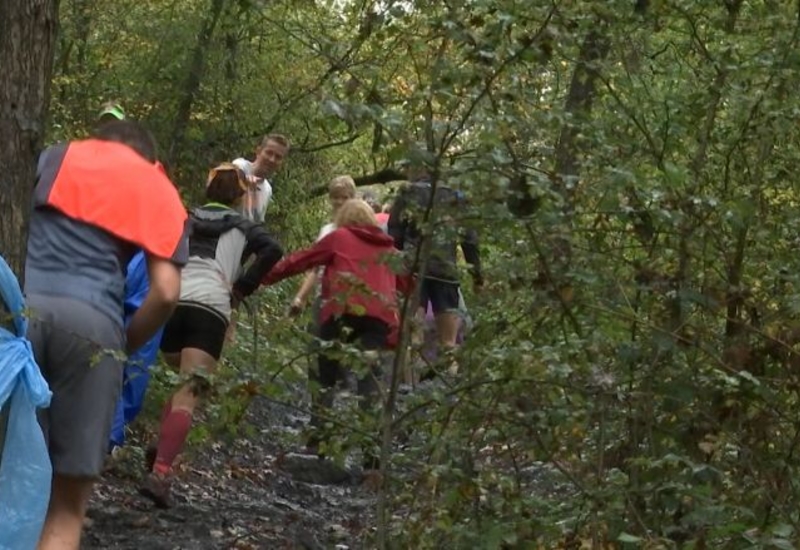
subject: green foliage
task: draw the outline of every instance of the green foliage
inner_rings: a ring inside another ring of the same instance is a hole
[[[431,2],[223,2],[195,93],[187,87],[198,35],[211,16],[210,1],[107,2],[114,10],[75,0],[62,5],[63,29],[54,83],[53,139],[84,134],[99,103],[112,96],[155,130],[187,198],[195,197],[208,165],[250,152],[261,134],[279,129],[296,143],[285,172],[278,176],[270,223],[291,250],[311,241],[327,214],[309,192],[339,172],[362,174],[410,158],[423,162],[469,198],[460,220],[481,230],[489,285],[481,294],[466,296],[478,325],[459,355],[463,373],[451,385],[417,392],[399,403],[393,432],[407,436],[402,449],[393,448],[384,494],[391,544],[399,548],[536,548],[571,547],[682,548],[791,548],[798,532],[798,365],[797,195],[798,137],[798,22],[796,6],[777,2],[517,2],[502,0]],[[248,395],[258,391],[280,401],[303,380],[308,337],[282,313],[294,282],[263,292],[257,305],[258,335],[247,316],[240,318],[240,335],[228,350],[211,411],[212,424],[235,425]],[[193,100],[184,137],[177,141],[176,121],[185,98]],[[353,420],[353,438],[375,430]]]

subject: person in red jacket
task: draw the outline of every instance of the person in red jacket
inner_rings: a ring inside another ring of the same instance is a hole
[[[366,352],[391,348],[399,323],[397,301],[398,277],[390,265],[391,256],[397,254],[391,237],[385,234],[378,225],[371,207],[364,200],[352,199],[344,203],[335,217],[336,229],[308,249],[296,252],[279,262],[261,282],[268,285],[318,266],[325,266],[321,287],[322,306],[320,316],[321,325],[319,336],[323,341],[335,341],[354,345]],[[324,414],[333,405],[334,389],[337,384],[344,381],[347,367],[341,363],[342,352],[325,345],[318,354],[318,379],[320,396],[313,400],[311,425],[316,429],[308,443],[309,451],[318,452],[323,438],[319,432]],[[374,402],[381,374],[377,354],[368,354],[368,365],[366,374],[359,376],[357,386],[362,410],[368,411]],[[375,468],[377,464],[370,451],[365,449],[365,469]]]

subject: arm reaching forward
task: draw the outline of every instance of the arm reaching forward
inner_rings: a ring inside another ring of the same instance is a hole
[[[280,261],[261,281],[263,285],[271,285],[291,276],[302,273],[314,267],[326,265],[332,261],[334,255],[333,246],[336,238],[337,232],[333,232],[307,249],[296,252]]]

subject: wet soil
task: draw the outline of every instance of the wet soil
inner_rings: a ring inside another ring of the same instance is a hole
[[[345,470],[310,456],[296,454],[297,446],[290,442],[306,421],[302,416],[262,398],[256,398],[249,408],[244,424],[250,428],[239,436],[192,446],[176,469],[177,473],[173,488],[175,507],[161,511],[137,492],[143,476],[143,443],[136,435],[97,486],[91,501],[82,549],[192,550],[215,549],[347,549],[368,548],[376,497],[362,481],[360,472]]]

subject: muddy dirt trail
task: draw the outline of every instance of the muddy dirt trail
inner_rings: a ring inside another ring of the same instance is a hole
[[[179,466],[174,490],[175,506],[168,510],[158,510],[137,492],[143,473],[142,444],[134,439],[97,487],[91,501],[82,549],[191,550],[216,549],[347,549],[368,548],[369,533],[374,521],[375,495],[362,482],[360,473],[346,471],[310,457],[296,454],[292,444],[278,443],[287,440],[287,432],[297,433],[306,419],[264,399],[256,399],[251,405],[245,422],[252,428],[246,435],[193,447]]]

